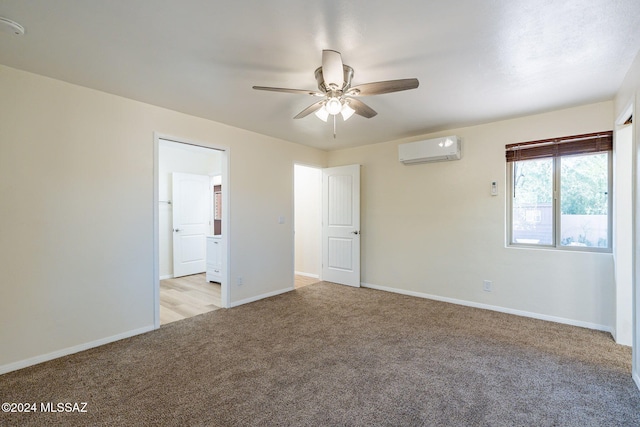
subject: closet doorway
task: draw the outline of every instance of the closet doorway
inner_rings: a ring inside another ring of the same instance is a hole
[[[321,226],[322,180],[322,169],[316,167],[294,164],[294,237],[295,269],[294,286],[298,288],[321,281]]]
[[[227,191],[227,150],[158,136],[155,142],[155,246],[155,323],[156,327],[228,306],[228,294],[226,286],[228,226]]]

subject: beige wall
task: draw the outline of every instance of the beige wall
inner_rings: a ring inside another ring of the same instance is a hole
[[[326,164],[325,152],[85,88],[0,66],[0,189],[2,228],[0,235],[0,270],[2,274],[0,305],[0,373],[154,328],[153,238],[154,132],[213,146],[228,146],[230,206],[230,302],[235,303],[291,288],[293,265],[293,163]],[[238,276],[244,278],[242,287],[235,284]],[[285,216],[285,224],[278,224],[278,216]]]
[[[630,106],[634,106],[634,111],[637,116],[638,108],[637,110],[638,102],[637,95],[640,88],[640,53],[639,51],[635,59],[627,73],[623,82],[614,100],[614,117],[617,118]]]
[[[612,129],[613,107],[612,101],[597,104],[488,124],[451,130],[410,139],[329,152],[329,166],[362,163],[361,215],[362,241],[362,282],[370,286],[493,308],[608,330],[612,326],[614,311],[613,261],[611,254],[532,249],[505,248],[506,180],[505,145],[510,143]],[[397,143],[452,134],[460,136],[463,141],[463,158],[458,161],[405,166],[398,162]],[[490,181],[498,181],[500,196],[490,196]],[[493,281],[493,292],[482,291],[482,280]]]

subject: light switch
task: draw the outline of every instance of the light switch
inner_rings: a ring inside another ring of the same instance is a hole
[[[284,216],[279,216],[278,219],[278,224],[283,224],[285,223],[285,219]]]
[[[498,188],[497,183],[496,181],[492,181],[491,184],[491,192],[490,192],[492,196],[497,196],[498,194]]]

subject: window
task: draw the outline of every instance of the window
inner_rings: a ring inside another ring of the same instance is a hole
[[[583,135],[506,145],[506,152],[510,189],[508,240],[510,245],[524,245],[578,250],[611,252],[611,169],[612,131],[593,134]]]

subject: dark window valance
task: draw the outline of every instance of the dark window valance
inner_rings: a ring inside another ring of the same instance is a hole
[[[612,150],[613,144],[613,131],[602,132],[533,141],[516,143],[506,145],[506,162],[512,162],[518,161],[578,154],[594,153]]]

